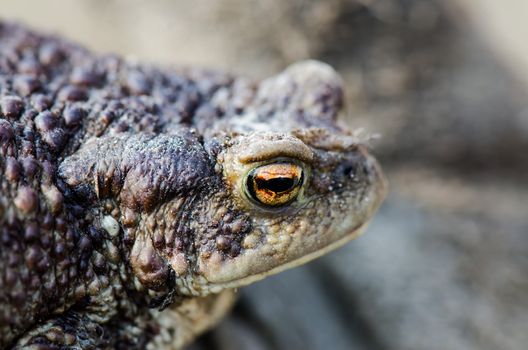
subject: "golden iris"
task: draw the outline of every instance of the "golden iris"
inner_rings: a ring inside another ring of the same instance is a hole
[[[264,165],[256,168],[250,171],[246,180],[246,184],[247,190],[252,199],[265,206],[276,207],[288,204],[296,198],[302,186],[304,176],[302,167],[296,164],[284,162],[285,163],[276,163]]]

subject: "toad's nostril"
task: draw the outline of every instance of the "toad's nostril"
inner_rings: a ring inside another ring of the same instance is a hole
[[[345,166],[343,169],[343,176],[348,177],[352,177],[353,175],[353,167],[351,166]]]

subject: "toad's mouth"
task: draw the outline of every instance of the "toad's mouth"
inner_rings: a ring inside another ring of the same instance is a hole
[[[206,278],[209,276],[204,276],[208,281],[207,285],[210,292],[217,293],[224,289],[235,288],[241,287],[263,279],[268,276],[276,274],[291,268],[299,266],[313,260],[341,247],[350,241],[360,236],[368,225],[367,221],[351,232],[332,242],[316,250],[276,266],[264,271],[248,275],[241,278],[227,279],[218,281],[214,281],[214,278]],[[255,257],[251,255],[241,258],[248,261]],[[237,262],[243,265],[246,261],[239,261]]]

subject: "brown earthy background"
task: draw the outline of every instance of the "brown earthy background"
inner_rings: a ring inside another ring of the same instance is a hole
[[[525,349],[528,343],[528,46],[528,3],[524,0],[399,0],[251,1],[245,0],[185,1],[114,1],[92,0],[0,1],[0,18],[18,20],[38,29],[60,33],[99,52],[114,52],[165,65],[200,65],[258,78],[273,74],[294,61],[313,57],[330,63],[345,77],[350,125],[383,135],[372,144],[388,175],[392,192],[365,236],[318,261],[245,288],[232,315],[215,330],[204,336],[192,349],[494,349]]]

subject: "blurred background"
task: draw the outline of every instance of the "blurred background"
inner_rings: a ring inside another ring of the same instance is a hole
[[[365,236],[322,259],[245,288],[233,313],[216,329],[203,336],[191,349],[498,349],[526,349],[528,345],[528,31],[528,2],[524,0],[391,0],[259,1],[237,0],[191,1],[0,0],[0,18],[17,20],[44,31],[59,33],[98,52],[113,52],[164,65],[194,65],[226,70],[258,79],[274,74],[293,61],[314,58],[330,63],[345,77],[349,125],[383,135],[372,145],[387,174],[391,185],[390,195]]]

